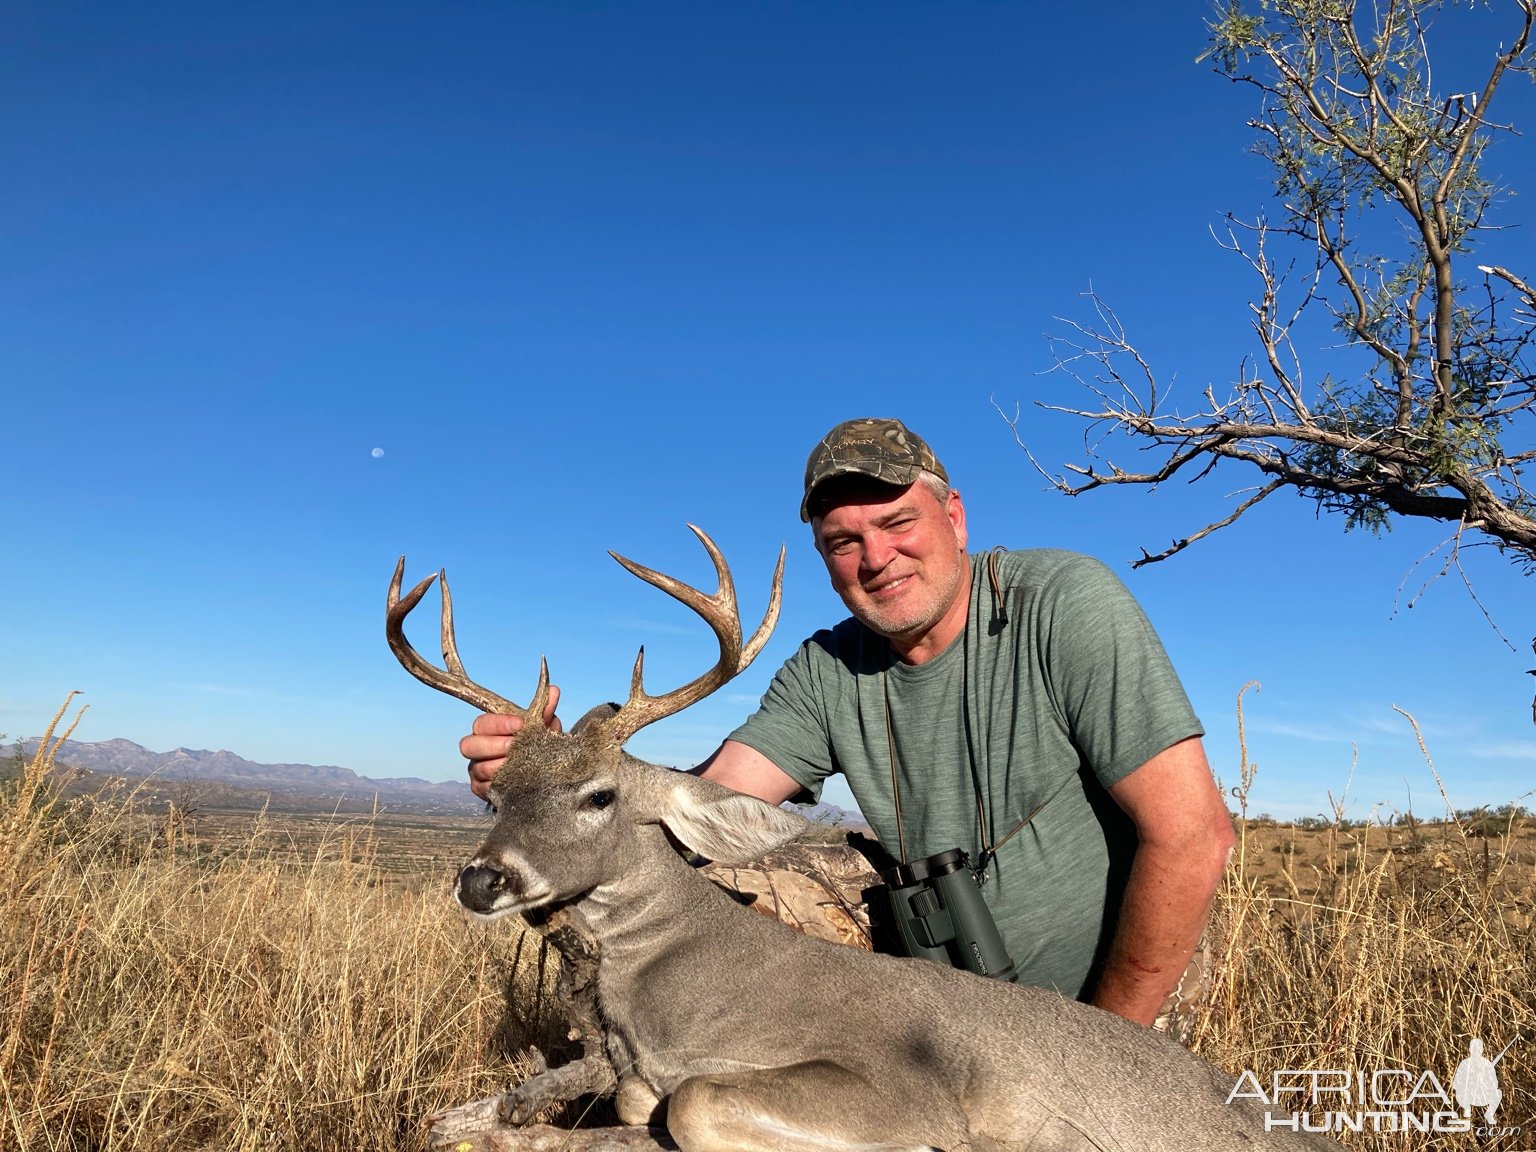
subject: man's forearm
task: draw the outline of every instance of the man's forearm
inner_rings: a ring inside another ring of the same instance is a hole
[[[1111,947],[1093,997],[1093,1004],[1148,1026],[1153,1024],[1170,992],[1176,987],[1207,924],[1210,909],[1228,854],[1226,844],[1203,845],[1196,861],[1188,853],[1145,843],[1139,848],[1130,873]]]

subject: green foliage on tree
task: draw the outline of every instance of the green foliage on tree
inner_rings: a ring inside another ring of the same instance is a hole
[[[1505,0],[1493,6],[1502,39],[1487,43],[1473,76],[1431,67],[1431,49],[1465,33],[1477,5],[1439,0],[1229,0],[1209,23],[1210,45],[1200,58],[1257,95],[1256,149],[1274,175],[1274,201],[1268,213],[1245,223],[1229,217],[1223,246],[1249,264],[1258,281],[1250,307],[1253,347],[1230,386],[1206,388],[1194,411],[1179,411],[1110,308],[1090,293],[1095,315],[1052,344],[1057,365],[1093,395],[1085,406],[1043,404],[1084,421],[1096,431],[1084,460],[1044,474],[1069,496],[1113,485],[1157,485],[1177,475],[1197,479],[1235,464],[1250,470],[1256,482],[1228,513],[1156,553],[1144,549],[1136,566],[1165,559],[1224,526],[1281,489],[1291,489],[1354,527],[1379,532],[1401,516],[1432,518],[1452,526],[1446,542],[1453,562],[1464,542],[1493,544],[1528,572],[1536,572],[1536,498],[1527,472],[1536,462],[1536,377],[1532,370],[1536,292],[1500,258],[1503,192],[1488,175],[1487,151],[1513,128],[1498,119],[1510,79],[1536,76],[1531,36],[1536,0]],[[1150,452],[1155,466],[1128,472],[1102,455],[1106,446],[1127,445]]]

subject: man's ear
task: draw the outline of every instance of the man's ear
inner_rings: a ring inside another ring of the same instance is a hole
[[[946,501],[945,514],[952,524],[961,553],[965,552],[968,541],[968,532],[963,502],[957,489],[951,488]]]
[[[758,799],[684,773],[677,773],[670,785],[660,820],[681,843],[708,859],[734,866],[745,864],[801,835],[809,827],[809,820]]]

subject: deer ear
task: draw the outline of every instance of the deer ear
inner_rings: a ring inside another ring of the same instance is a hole
[[[679,841],[704,857],[728,865],[743,865],[800,836],[810,824],[807,820],[781,808],[690,775],[679,773],[671,785],[661,818],[664,825]]]
[[[590,725],[598,725],[612,718],[620,709],[620,704],[609,702],[595,706],[578,719],[571,730],[571,736],[579,735]]]

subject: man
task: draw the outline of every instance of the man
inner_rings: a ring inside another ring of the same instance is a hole
[[[773,803],[819,794],[825,776],[843,771],[864,815],[890,852],[912,860],[958,847],[986,863],[982,892],[1024,982],[1052,987],[1149,1026],[1180,979],[1201,934],[1233,840],[1232,826],[1201,749],[1202,730],[1156,636],[1129,592],[1101,563],[1070,553],[1045,549],[968,556],[964,505],[929,446],[895,419],[861,419],[839,424],[815,447],[807,464],[801,516],[852,619],[808,639],[777,674],[759,708],[699,770],[705,777]],[[476,792],[483,794],[520,723],[511,716],[484,715],[460,745]]]

